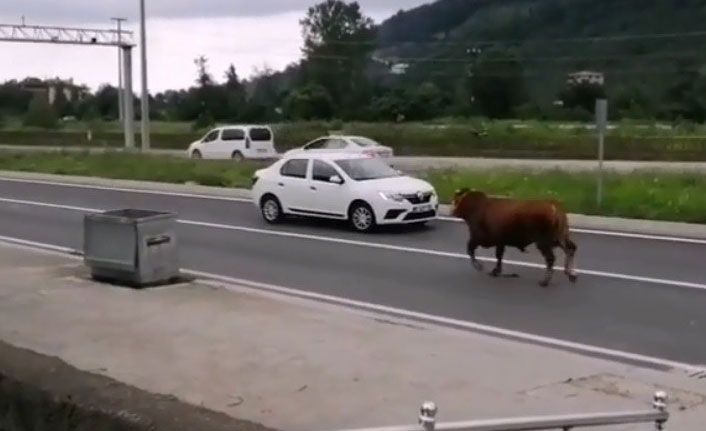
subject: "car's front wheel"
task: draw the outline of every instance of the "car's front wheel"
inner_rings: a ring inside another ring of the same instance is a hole
[[[196,159],[201,159],[202,157],[202,156],[199,150],[194,150],[191,155],[191,158]]]
[[[349,221],[353,229],[359,232],[371,232],[376,226],[375,214],[370,205],[364,202],[355,202],[351,207],[349,213]]]
[[[281,222],[284,216],[281,205],[278,199],[274,195],[268,194],[261,199],[260,207],[262,215],[264,219],[267,223],[274,224]]]
[[[244,161],[244,157],[241,152],[237,151],[236,151],[232,153],[232,159],[236,162],[240,162]]]

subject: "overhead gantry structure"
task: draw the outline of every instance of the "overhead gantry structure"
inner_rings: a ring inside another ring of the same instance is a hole
[[[135,46],[132,32],[123,30],[110,30],[33,25],[15,24],[0,24],[0,42],[43,43],[71,45],[116,47],[122,50],[122,59],[123,65],[122,69],[124,90],[123,104],[122,108],[124,113],[123,119],[125,142],[125,147],[131,149],[135,147],[135,133],[132,79],[132,51]],[[144,148],[146,140],[143,136],[142,142]]]

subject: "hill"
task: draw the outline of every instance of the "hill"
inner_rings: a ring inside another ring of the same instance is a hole
[[[706,52],[706,0],[621,0],[607,1],[585,0],[439,0],[417,8],[400,12],[383,22],[378,29],[380,49],[377,55],[385,59],[410,64],[405,78],[409,83],[429,78],[450,93],[476,72],[483,57],[492,53],[497,63],[506,62],[505,69],[496,67],[492,73],[499,76],[521,70],[529,100],[542,104],[549,104],[564,86],[569,73],[581,70],[597,71],[604,74],[606,90],[611,99],[624,99],[623,104],[639,104],[644,110],[678,110],[687,108],[673,104],[692,105],[690,109],[704,111],[701,100],[683,100],[688,93],[698,93],[701,89],[701,70]]]

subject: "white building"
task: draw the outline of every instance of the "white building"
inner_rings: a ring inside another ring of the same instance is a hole
[[[583,83],[588,83],[593,84],[604,85],[604,75],[602,72],[590,71],[585,70],[572,73],[568,75],[567,83],[573,85]]]

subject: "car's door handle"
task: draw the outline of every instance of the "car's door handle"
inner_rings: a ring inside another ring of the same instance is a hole
[[[315,191],[316,190],[318,189],[314,186],[310,186],[310,189]]]
[[[284,187],[284,183],[278,183],[278,186],[283,187]]]

